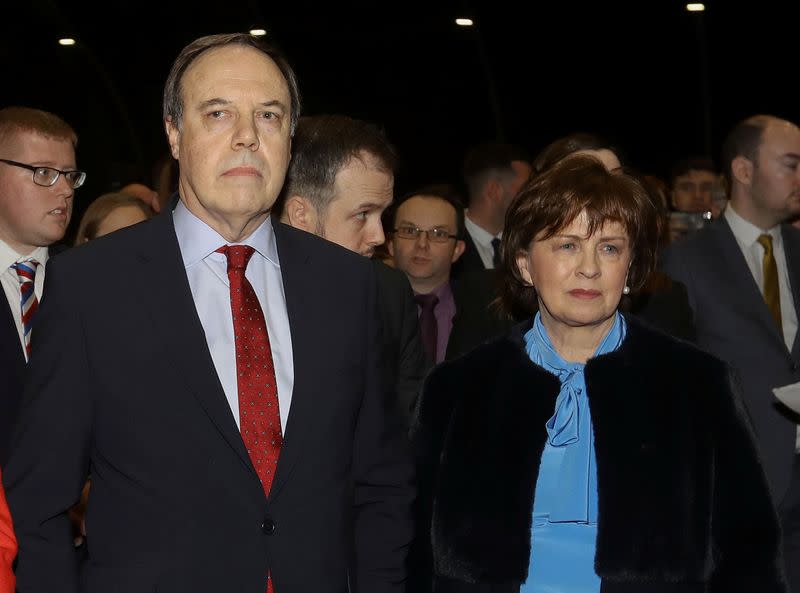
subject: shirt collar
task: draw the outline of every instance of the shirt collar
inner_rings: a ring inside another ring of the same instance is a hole
[[[768,234],[772,236],[773,240],[773,244],[781,244],[780,224],[765,231],[746,220],[738,214],[729,202],[723,213],[723,214],[737,240],[745,246],[750,247],[757,242],[759,236],[763,234]]]
[[[452,300],[453,298],[451,286],[449,281],[445,282],[432,291],[438,298],[440,303],[446,300]]]
[[[41,266],[46,264],[49,257],[49,252],[48,247],[37,247],[34,251],[29,254],[24,256],[18,253],[6,243],[0,239],[0,272],[4,272],[12,265],[17,262],[32,259],[36,260]]]
[[[204,259],[220,247],[229,244],[220,234],[197,217],[185,206],[183,202],[179,201],[172,214],[177,237],[185,267],[188,268]],[[274,231],[269,215],[266,220],[252,233],[244,240],[237,244],[252,246],[255,251],[275,265],[280,267]]]
[[[487,247],[491,247],[492,241],[495,237],[500,238],[502,237],[502,231],[495,236],[490,233],[478,225],[465,215],[465,226],[471,236],[479,243]]]

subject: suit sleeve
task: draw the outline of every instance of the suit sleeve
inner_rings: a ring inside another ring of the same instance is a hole
[[[14,532],[11,518],[3,489],[0,486],[0,593],[14,593],[15,587],[15,577],[12,566],[17,554],[17,541]]]
[[[735,376],[729,369],[725,384],[716,391],[718,397],[712,402],[713,420],[716,424],[713,502],[711,522],[714,571],[712,575],[710,591],[714,593],[783,593],[787,591],[783,573],[778,518],[771,499],[765,475],[758,455],[754,436]]]
[[[48,264],[44,297],[37,314],[33,337],[33,353],[17,426],[12,442],[11,455],[3,477],[19,545],[17,588],[22,593],[73,593],[78,591],[77,558],[73,543],[68,511],[78,500],[87,476],[92,413],[89,392],[89,373],[80,314],[81,299],[77,295],[75,277],[56,260]]]
[[[354,436],[353,462],[355,563],[351,586],[356,593],[401,593],[405,591],[407,553],[412,537],[411,505],[414,495],[411,459],[407,435],[403,425],[385,403],[389,400],[383,392],[380,322],[376,300],[374,272],[370,267],[365,290],[367,295],[364,327],[366,331],[364,357],[365,389]]]

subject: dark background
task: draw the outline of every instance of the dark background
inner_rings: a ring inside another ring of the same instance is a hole
[[[430,1],[353,3],[275,2],[264,0],[174,0],[112,3],[57,0],[5,0],[0,7],[0,106],[19,104],[55,111],[75,127],[80,137],[77,162],[90,176],[77,196],[74,223],[90,200],[129,181],[140,180],[152,185],[151,167],[167,148],[161,122],[161,90],[172,61],[183,46],[200,35],[265,27],[270,41],[281,48],[297,70],[306,114],[340,112],[381,124],[403,158],[396,191],[427,182],[459,181],[460,163],[469,145],[498,138],[521,144],[533,154],[553,139],[575,131],[597,132],[618,144],[628,165],[665,177],[673,160],[688,154],[707,153],[716,158],[724,132],[738,119],[763,111],[800,122],[798,46],[800,3],[708,1],[705,14],[686,13],[684,1],[648,0],[634,3],[588,2]],[[456,27],[455,16],[474,17],[477,28]],[[59,47],[58,36],[76,37],[77,46]]]

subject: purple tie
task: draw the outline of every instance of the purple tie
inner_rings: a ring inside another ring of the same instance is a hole
[[[434,312],[434,310],[440,299],[434,294],[431,293],[427,294],[415,294],[415,300],[420,309],[419,319],[420,325],[420,332],[426,356],[432,364],[436,364],[437,360],[437,342],[438,336],[437,321]]]

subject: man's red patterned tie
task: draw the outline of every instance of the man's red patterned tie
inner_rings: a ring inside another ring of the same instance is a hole
[[[251,460],[261,482],[266,496],[269,494],[275,473],[282,444],[282,436],[276,378],[268,333],[263,312],[253,288],[245,276],[246,267],[255,250],[251,247],[239,245],[221,247],[217,251],[226,255],[234,330],[240,426],[241,435]],[[273,593],[272,575],[268,575],[267,593]]]

